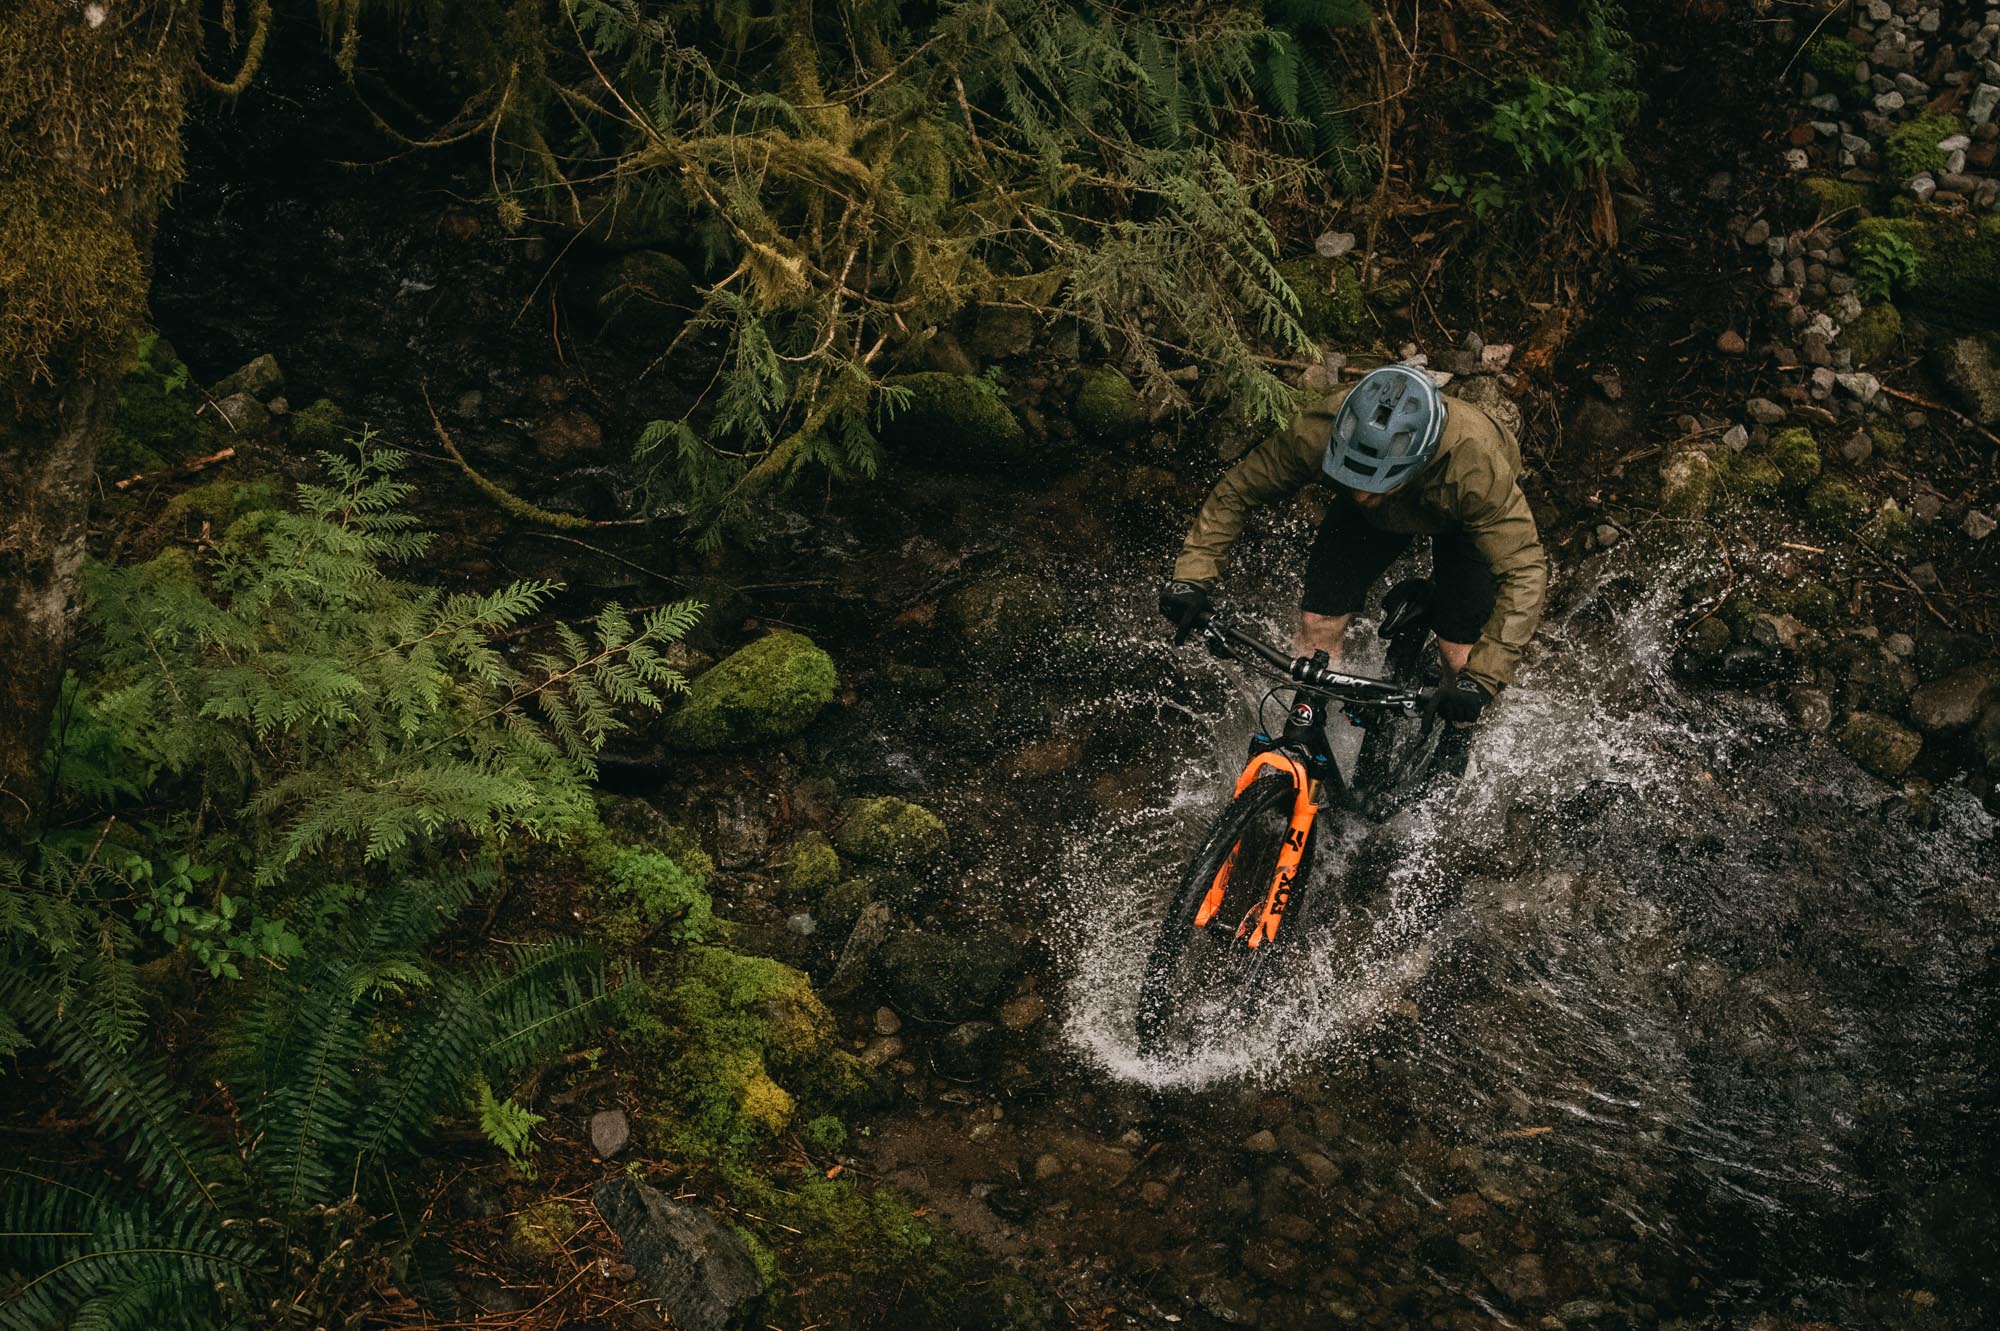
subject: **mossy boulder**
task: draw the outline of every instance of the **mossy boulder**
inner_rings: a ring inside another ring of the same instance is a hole
[[[291,414],[289,418],[290,436],[293,443],[301,448],[317,451],[331,450],[341,443],[348,433],[344,415],[339,405],[330,399],[322,397],[305,407]]]
[[[789,849],[784,882],[786,893],[794,899],[815,899],[840,881],[842,869],[840,856],[824,835],[817,831],[809,831],[794,839]]]
[[[1866,219],[1857,225],[1850,251],[1866,243],[1868,237],[1893,234],[1908,242],[1917,255],[1917,271],[1902,288],[1905,307],[1949,325],[2000,328],[2000,215],[1989,214],[1976,219],[1961,213],[1927,209],[1908,217]]]
[[[663,1052],[672,1051],[666,1078],[678,1148],[705,1159],[751,1147],[788,1127],[801,1100],[832,1108],[853,1094],[862,1078],[853,1058],[837,1048],[836,1023],[802,972],[770,958],[746,956],[716,945],[684,948],[675,974],[659,990],[654,1037]]]
[[[1705,516],[1713,497],[1716,481],[1716,467],[1709,455],[1698,449],[1688,448],[1672,453],[1658,471],[1661,483],[1660,504],[1662,512],[1671,517],[1694,519]]]
[[[696,304],[694,284],[688,269],[676,257],[657,249],[635,250],[612,259],[598,271],[593,284],[593,304],[600,322],[600,333],[640,341],[657,341],[669,338],[682,326]]]
[[[1881,460],[1892,464],[1901,462],[1906,454],[1907,437],[1902,429],[1887,423],[1874,423],[1867,428],[1875,456]]]
[[[965,467],[982,467],[1017,460],[1027,452],[1027,432],[991,382],[976,377],[936,371],[898,376],[888,382],[890,387],[906,391],[908,399],[892,409],[879,432],[884,443],[905,455],[935,463]]]
[[[933,866],[950,852],[949,832],[938,817],[920,805],[895,797],[878,797],[851,801],[833,839],[838,851],[859,860],[906,869],[925,869]]]
[[[875,957],[875,968],[885,996],[895,1009],[927,1020],[962,1021],[988,1014],[1008,995],[1024,970],[1025,960],[1020,948],[1000,935],[947,934],[905,929],[889,937]]]
[[[844,880],[829,888],[821,897],[814,913],[818,925],[832,937],[842,938],[855,926],[864,908],[875,898],[875,883],[870,877],[857,877]]]
[[[1903,324],[1901,315],[1894,305],[1885,302],[1870,306],[1856,319],[1843,328],[1838,341],[1851,353],[1856,368],[1861,368],[1878,361],[1890,352],[1902,336]]]
[[[1931,111],[1900,124],[1890,131],[1883,144],[1883,161],[1891,179],[1899,185],[1920,174],[1939,174],[1947,166],[1947,154],[1938,144],[1962,130],[1958,117],[1946,111]]]
[[[1856,70],[1862,58],[1859,48],[1844,37],[1828,34],[1815,39],[1804,51],[1803,66],[1822,83],[1823,90],[1852,97],[1864,92],[1868,85],[1856,77]]]
[[[1329,260],[1315,255],[1281,262],[1277,267],[1300,301],[1299,323],[1310,335],[1324,340],[1349,341],[1367,330],[1366,304],[1357,267],[1346,259]]]
[[[189,370],[166,340],[150,333],[140,339],[130,363],[119,384],[110,428],[99,442],[99,467],[106,472],[126,474],[157,469],[205,452],[209,436],[196,415],[197,403]]]
[[[1822,458],[1818,443],[1809,430],[1800,426],[1780,431],[1771,441],[1769,448],[1770,458],[1780,475],[1784,486],[1793,490],[1804,490],[1820,477]]]
[[[1837,618],[1840,608],[1838,596],[1825,582],[1814,579],[1807,579],[1795,585],[1783,599],[1783,606],[1807,627],[1823,631],[1829,628]]]
[[[1863,768],[1884,779],[1895,779],[1908,770],[1922,749],[1923,740],[1919,733],[1886,716],[1866,711],[1856,711],[1848,717],[1838,733],[1839,746]]]
[[[1058,627],[1062,609],[1060,601],[1044,580],[1023,573],[987,579],[961,589],[949,598],[946,609],[950,621],[970,648],[988,653],[1017,649],[1031,639],[1048,635]]]
[[[1136,390],[1122,373],[1107,367],[1098,367],[1087,372],[1076,390],[1072,403],[1072,418],[1077,426],[1087,434],[1102,440],[1122,440],[1137,434],[1148,423],[1148,413]]]
[[[1867,517],[1869,510],[1868,499],[1850,483],[1837,477],[1823,477],[1808,490],[1804,502],[1807,515],[1820,526],[1835,530],[1848,530]]]
[[[770,633],[718,662],[693,680],[686,700],[668,719],[664,732],[669,744],[688,749],[711,751],[786,739],[804,730],[833,699],[839,682],[832,659],[804,634],[781,630]]]

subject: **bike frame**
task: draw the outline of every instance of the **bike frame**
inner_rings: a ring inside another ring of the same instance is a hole
[[[1278,738],[1260,732],[1252,737],[1249,759],[1235,782],[1234,795],[1241,795],[1263,772],[1277,770],[1290,776],[1295,791],[1287,829],[1268,888],[1237,924],[1232,939],[1255,953],[1275,941],[1290,905],[1317,814],[1326,803],[1344,797],[1348,785],[1332,752],[1326,731],[1327,707],[1337,697],[1346,704],[1347,714],[1363,725],[1368,711],[1384,707],[1414,711],[1424,697],[1420,691],[1333,670],[1324,650],[1308,658],[1291,658],[1259,640],[1212,618],[1202,625],[1205,646],[1215,655],[1231,657],[1244,648],[1301,682]],[[1196,928],[1208,927],[1221,907],[1236,863],[1233,849],[1206,893],[1193,923]]]

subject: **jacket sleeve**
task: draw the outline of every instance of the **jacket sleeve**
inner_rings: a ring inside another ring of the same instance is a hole
[[[1271,435],[1229,469],[1217,483],[1193,521],[1174,566],[1174,579],[1213,585],[1220,576],[1230,550],[1241,535],[1250,509],[1291,497],[1314,477],[1323,454],[1327,419],[1320,410],[1304,413],[1289,429]]]
[[[1465,673],[1495,693],[1511,682],[1521,656],[1537,628],[1544,609],[1549,567],[1529,505],[1517,482],[1510,477],[1492,488],[1476,487],[1461,493],[1460,520],[1498,582],[1494,608],[1471,654]]]

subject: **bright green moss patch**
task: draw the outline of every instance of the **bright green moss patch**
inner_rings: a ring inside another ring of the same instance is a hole
[[[203,453],[208,436],[195,414],[197,403],[188,369],[165,341],[151,332],[140,339],[131,364],[120,382],[111,427],[99,443],[99,467],[107,473],[130,474],[159,468]]]
[[[668,720],[665,731],[669,742],[681,748],[715,750],[789,738],[804,729],[833,698],[839,681],[832,659],[805,635],[783,630],[768,634],[720,661],[692,681],[686,701]]]
[[[1317,338],[1346,341],[1361,335],[1367,327],[1366,306],[1357,268],[1346,260],[1327,260],[1314,255],[1279,263],[1278,270],[1299,299],[1301,327]]]
[[[1823,218],[1867,208],[1874,196],[1870,187],[1861,183],[1830,176],[1809,175],[1795,178],[1793,185],[1797,207],[1802,214]]]
[[[559,1200],[549,1200],[531,1206],[511,1217],[508,1224],[508,1247],[516,1256],[533,1261],[547,1261],[562,1253],[567,1243],[582,1228],[582,1221],[567,1203]]]
[[[1741,502],[1753,504],[1768,500],[1777,495],[1784,483],[1784,476],[1770,457],[1758,450],[1748,449],[1742,452],[1723,451],[1714,458],[1716,480],[1731,497]]]
[[[1864,246],[1871,237],[1901,236],[1917,256],[1916,271],[1902,287],[1902,302],[1919,313],[1930,312],[1954,324],[1970,323],[1987,328],[2000,327],[2000,214],[1975,219],[1962,213],[1923,208],[1914,216],[1866,219],[1856,226],[1851,248]]]
[[[1824,35],[1813,41],[1804,52],[1804,67],[1821,81],[1826,91],[1853,93],[1866,86],[1854,76],[1862,56],[1859,50],[1851,41],[1838,36]]]
[[[1892,180],[1900,184],[1922,173],[1941,174],[1947,163],[1947,155],[1937,144],[1962,130],[1956,115],[1943,111],[1930,111],[1892,129],[1884,142],[1883,158]]]
[[[1823,463],[1817,442],[1808,429],[1795,427],[1780,432],[1771,440],[1770,457],[1787,489],[1802,490],[1818,478]]]
[[[815,899],[840,880],[842,865],[838,854],[823,834],[813,831],[799,836],[791,844],[784,885],[789,896],[798,899]]]
[[[1869,425],[1868,431],[1876,456],[1883,461],[1893,464],[1902,461],[1906,450],[1906,436],[1900,428],[1884,423]]]

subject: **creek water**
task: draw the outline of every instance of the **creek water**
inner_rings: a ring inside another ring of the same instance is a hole
[[[1375,827],[1338,815],[1307,890],[1335,903],[1252,1024],[1226,988],[1198,1005],[1209,1027],[1188,1046],[1143,1059],[1133,1039],[1134,997],[1164,892],[1227,792],[1265,689],[1238,668],[1186,653],[1184,676],[1230,687],[1176,691],[1199,699],[1167,742],[1171,796],[1147,807],[1085,816],[1044,890],[1095,925],[1065,934],[1066,1045],[1100,1077],[1192,1097],[1311,1084],[1348,1114],[1390,1114],[1402,1129],[1509,1161],[1532,1223],[1592,1235],[1608,1265],[1681,1266],[1707,1277],[1668,1307],[1771,1306],[1787,1291],[1854,1313],[1880,1282],[1904,1284],[1918,1302],[1868,1305],[1892,1324],[1947,1288],[1966,1311],[1993,1297],[1996,1098],[1991,1037],[2000,902],[1993,820],[1965,790],[1940,787],[1917,809],[1760,700],[1686,690],[1669,670],[1678,596],[1704,557],[1633,541],[1570,570],[1519,684],[1484,724],[1465,786]],[[1436,1205],[1427,1170],[1413,1162],[1394,1170],[1410,1201]],[[1253,603],[1282,606],[1282,592],[1251,586]]]

